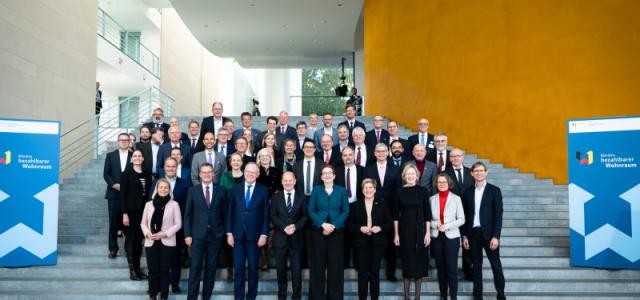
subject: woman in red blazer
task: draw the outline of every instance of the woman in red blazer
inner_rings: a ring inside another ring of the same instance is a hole
[[[160,291],[161,299],[168,299],[169,279],[169,270],[171,261],[175,255],[176,247],[176,239],[175,234],[182,226],[182,221],[180,209],[178,203],[172,199],[170,183],[165,179],[159,179],[156,184],[155,191],[152,197],[152,200],[146,203],[143,213],[142,220],[140,225],[145,238],[144,244],[147,257],[148,270],[149,294],[151,299],[155,299]]]

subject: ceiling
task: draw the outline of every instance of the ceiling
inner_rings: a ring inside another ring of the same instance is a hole
[[[350,67],[354,46],[354,34],[361,15],[364,0],[187,0],[172,0],[172,4],[183,21],[200,43],[212,53],[220,57],[233,57],[243,68],[290,68],[313,67],[340,67],[340,57],[348,58],[346,65]]]

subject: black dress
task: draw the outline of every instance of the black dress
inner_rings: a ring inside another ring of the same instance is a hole
[[[432,216],[428,199],[428,191],[424,188],[420,186],[414,186],[412,187],[403,187],[397,190],[394,203],[393,214],[394,221],[398,221],[398,231],[400,243],[400,253],[402,264],[402,272],[404,278],[421,278],[428,275],[428,265],[429,261],[428,248],[424,247],[425,226],[425,222],[432,220]]]

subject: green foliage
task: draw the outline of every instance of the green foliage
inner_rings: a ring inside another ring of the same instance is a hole
[[[302,69],[302,115],[308,115],[313,112],[320,114],[327,112],[337,115],[341,115],[344,111],[344,106],[347,98],[337,97],[334,90],[341,82],[340,78],[341,74],[340,68],[331,68],[327,69]],[[349,69],[345,68],[346,83],[350,89],[352,87],[353,69]]]

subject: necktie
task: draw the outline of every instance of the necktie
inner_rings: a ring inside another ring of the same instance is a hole
[[[361,148],[359,147],[357,147],[356,162],[357,165],[361,165]]]
[[[210,208],[211,203],[211,199],[209,187],[207,184],[205,191],[205,199],[207,207],[208,208]]]
[[[210,164],[212,164],[213,159],[212,158],[212,153],[214,152],[208,152],[208,157],[207,162]]]
[[[380,166],[379,168],[380,184],[382,188],[384,185],[385,170],[385,166]]]
[[[283,134],[285,134],[285,128],[283,125],[281,128],[281,134],[285,135]]]
[[[155,124],[157,129],[158,128],[160,127],[160,124],[158,123]]]
[[[424,136],[421,132],[420,136],[420,140],[419,143],[423,145],[425,144],[424,141]]]
[[[380,131],[376,131],[376,138],[378,144],[380,141]]]
[[[353,128],[353,122],[349,122],[349,127],[351,131]]]
[[[348,198],[351,198],[352,196],[351,188],[350,171],[351,168],[347,168],[346,181],[346,189]]]
[[[439,152],[439,156],[438,163],[437,167],[439,172],[443,171],[444,161],[443,157],[443,153],[441,152]]]
[[[462,180],[463,180],[461,172],[461,169],[456,169],[457,176],[457,180],[460,185],[462,185]]]
[[[247,185],[247,189],[245,195],[245,207],[248,207],[250,203],[251,195],[251,189],[252,185]]]
[[[325,151],[325,164],[329,164],[330,160],[329,152],[327,151]]]
[[[220,152],[226,156],[225,149],[226,146],[221,146],[221,151]]]
[[[400,159],[395,159],[394,157],[394,163],[396,166],[400,166]]]
[[[288,214],[291,214],[292,210],[292,204],[291,193],[287,193],[288,197],[287,196],[287,201],[286,205]]]
[[[196,139],[192,139],[192,142],[191,147],[192,151],[195,149],[196,145]]]
[[[310,195],[311,193],[311,162],[309,159],[307,162],[307,169],[306,174],[305,193],[306,195]]]

